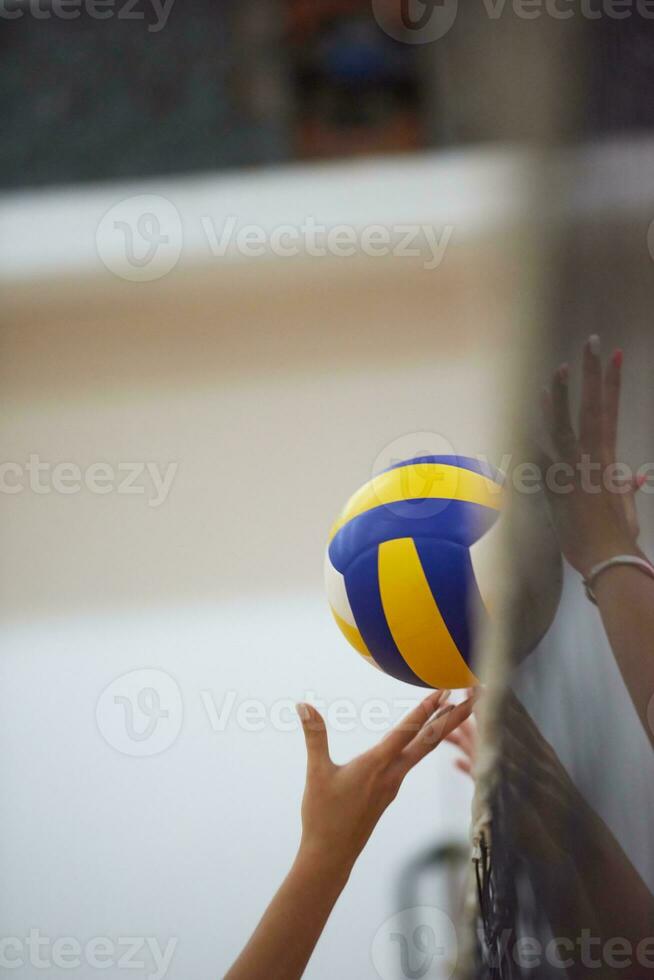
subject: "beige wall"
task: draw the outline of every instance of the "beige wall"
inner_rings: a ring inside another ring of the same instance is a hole
[[[23,464],[33,452],[46,462],[74,462],[84,470],[96,461],[178,463],[177,475],[164,505],[150,508],[145,495],[37,494],[28,490],[3,497],[1,591],[5,618],[127,604],[134,605],[302,587],[320,588],[322,551],[327,528],[348,494],[369,477],[377,455],[392,441],[411,432],[436,432],[462,453],[490,452],[509,345],[508,294],[510,280],[508,258],[487,246],[450,246],[440,267],[428,272],[417,259],[381,258],[258,261],[239,265],[210,265],[172,274],[156,283],[125,283],[111,276],[14,287],[0,340],[3,458]]]

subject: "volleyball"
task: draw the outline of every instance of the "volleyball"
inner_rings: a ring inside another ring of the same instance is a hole
[[[349,500],[330,531],[325,562],[325,580],[328,599],[334,619],[351,645],[371,664],[399,680],[424,687],[459,689],[480,683],[473,669],[474,631],[492,611],[493,567],[488,547],[504,506],[503,478],[493,467],[474,458],[448,455],[418,457],[395,464],[368,482]],[[545,544],[546,560],[538,565],[543,582],[529,584],[529,595],[539,596],[538,611],[520,642],[532,650],[550,624],[559,601],[562,575],[560,555],[548,522],[537,516],[539,542]]]

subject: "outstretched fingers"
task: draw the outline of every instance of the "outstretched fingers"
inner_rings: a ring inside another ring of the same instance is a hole
[[[584,345],[583,354],[582,388],[579,424],[579,440],[582,451],[588,453],[593,460],[599,460],[603,454],[604,426],[605,422],[602,366],[600,354],[600,338],[593,334]]]
[[[608,461],[615,461],[617,454],[617,449],[619,414],[623,357],[623,352],[617,349],[613,354],[607,366],[604,378],[604,412],[605,432],[604,436],[605,450],[608,456]]]
[[[551,390],[544,398],[544,409],[552,443],[560,459],[569,463],[575,463],[578,456],[578,445],[571,418],[569,394],[569,368],[568,364],[563,364],[555,372],[552,381]]]
[[[388,734],[380,744],[379,749],[388,756],[396,756],[411,742],[429,719],[446,703],[450,693],[449,690],[438,690],[431,693],[398,724]]]
[[[457,747],[467,756],[472,758],[474,754],[475,744],[475,733],[472,720],[468,719],[461,724],[459,728],[453,731],[448,735],[446,740]]]
[[[431,752],[469,717],[473,709],[476,697],[472,696],[465,701],[455,706],[450,705],[426,722],[417,734],[402,752],[402,761],[407,771],[412,768],[427,755]]]
[[[603,371],[599,337],[593,334],[585,344],[583,350],[582,385],[577,438],[571,417],[569,387],[569,367],[566,363],[559,367],[552,378],[551,390],[546,388],[543,393],[542,406],[547,429],[560,460],[575,465],[582,454],[588,455],[593,461],[608,463],[616,460],[623,359],[623,351],[619,349],[614,352],[605,370]]]
[[[453,731],[447,736],[446,741],[452,744],[458,749],[461,754],[456,759],[454,763],[455,767],[465,774],[472,776],[473,770],[475,764],[476,748],[476,729],[472,718],[469,718],[461,724],[459,728]]]

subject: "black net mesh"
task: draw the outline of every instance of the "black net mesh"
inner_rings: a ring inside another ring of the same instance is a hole
[[[620,636],[609,636],[600,612],[585,596],[581,575],[566,562],[561,602],[554,624],[536,650],[523,659],[515,640],[519,623],[535,602],[514,583],[507,643],[509,665],[491,654],[488,677],[497,684],[490,731],[496,760],[481,790],[491,814],[477,835],[476,868],[480,910],[475,975],[480,978],[642,977],[654,975],[654,713],[647,707],[654,692],[654,639],[643,630],[641,643],[627,655]],[[654,557],[654,513],[650,486],[654,448],[652,373],[654,365],[652,318],[654,283],[650,225],[654,216],[652,73],[654,69],[654,23],[632,6],[623,20],[604,14],[578,31],[574,59],[564,68],[574,109],[572,126],[564,104],[558,109],[565,121],[564,150],[549,157],[564,164],[555,180],[548,174],[549,203],[535,199],[533,220],[557,214],[546,243],[538,251],[543,309],[539,354],[528,367],[516,423],[522,437],[544,439],[543,430],[535,432],[541,390],[558,364],[568,363],[573,421],[579,405],[583,344],[590,335],[599,335],[604,365],[617,348],[625,351],[617,460],[632,474],[648,475],[639,502],[641,549]],[[645,607],[627,592],[623,616],[631,623],[645,618]],[[543,560],[536,549],[532,561]]]

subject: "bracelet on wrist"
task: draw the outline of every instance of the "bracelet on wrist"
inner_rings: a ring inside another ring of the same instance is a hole
[[[614,567],[625,566],[637,568],[654,580],[654,565],[645,559],[632,555],[619,555],[599,563],[593,567],[583,581],[587,597],[592,602],[597,606],[597,598],[594,590],[594,586],[599,576],[609,569]]]

